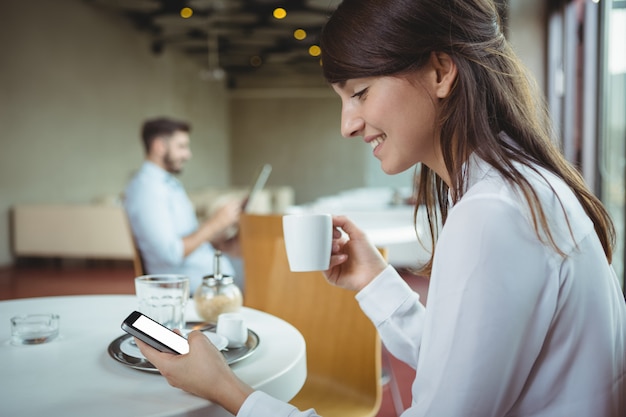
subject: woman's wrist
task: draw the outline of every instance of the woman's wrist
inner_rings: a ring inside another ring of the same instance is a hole
[[[221,398],[216,402],[233,415],[237,415],[240,409],[250,394],[254,393],[254,389],[241,381],[237,377],[233,375],[232,383],[228,384],[223,384],[223,389],[221,392]]]

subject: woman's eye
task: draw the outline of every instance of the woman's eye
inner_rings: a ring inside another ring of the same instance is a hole
[[[366,94],[368,89],[366,88],[363,89],[355,93],[350,97],[354,98],[363,98]]]

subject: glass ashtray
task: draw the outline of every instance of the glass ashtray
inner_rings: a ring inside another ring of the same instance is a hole
[[[11,317],[11,343],[15,345],[29,345],[46,343],[57,337],[59,333],[59,325],[60,317],[56,314],[26,314]]]

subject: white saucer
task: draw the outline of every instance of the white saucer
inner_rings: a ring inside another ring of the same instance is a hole
[[[227,338],[214,332],[210,331],[202,331],[202,332],[213,344],[217,349],[221,351],[226,349],[229,342]]]
[[[129,337],[120,344],[120,351],[127,355],[138,358],[146,359],[137,346],[134,342],[134,338]],[[202,331],[202,332],[217,349],[221,351],[226,349],[228,344],[228,339],[214,332],[210,331]]]
[[[186,326],[186,332],[193,330],[201,330],[206,336],[222,353],[228,365],[231,365],[245,359],[255,352],[260,342],[259,336],[252,330],[248,328],[248,338],[244,347],[236,348],[225,349],[228,342],[222,335],[218,335],[212,330],[216,330],[216,325],[211,323],[193,322],[188,322]],[[131,335],[126,332],[112,341],[107,348],[109,355],[115,360],[131,368],[152,373],[159,373],[158,369],[151,364],[141,353],[135,344]]]

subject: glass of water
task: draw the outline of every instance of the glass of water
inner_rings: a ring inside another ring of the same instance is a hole
[[[172,330],[177,329],[183,331],[185,324],[184,311],[190,296],[189,282],[189,278],[183,275],[169,274],[154,274],[152,275],[146,275],[135,278],[135,288],[138,299],[139,307],[139,311]]]

